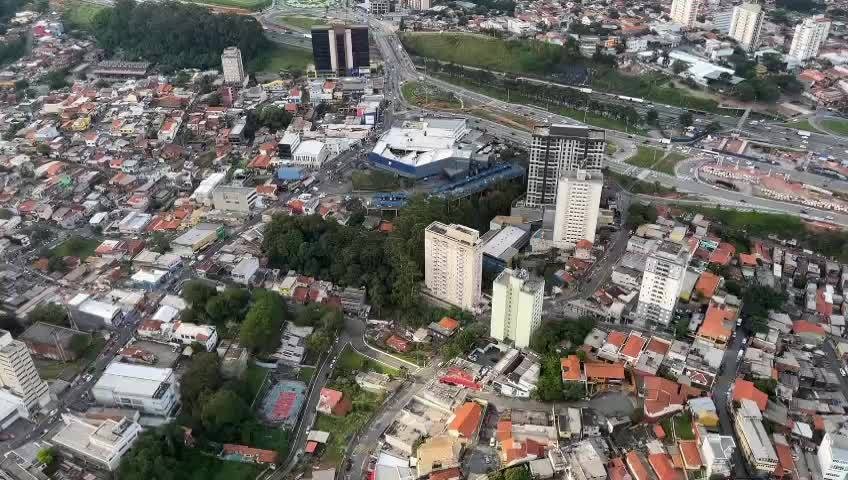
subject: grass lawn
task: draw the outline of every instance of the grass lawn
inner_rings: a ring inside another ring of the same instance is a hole
[[[277,20],[292,27],[299,28],[305,30],[310,30],[314,26],[327,24],[326,20],[300,16],[278,16]]]
[[[264,51],[256,58],[251,61],[249,68],[252,71],[262,73],[276,73],[282,70],[305,70],[308,65],[313,62],[312,52],[310,50],[293,47],[277,45],[273,48]]]
[[[533,99],[527,98],[521,95],[513,93],[508,96],[506,91],[490,86],[484,87],[469,81],[445,75],[436,74],[437,77],[445,81],[497,99],[523,105],[531,105],[542,108],[546,108],[553,112],[597,127],[621,131],[628,131],[635,134],[645,134],[644,128],[628,128],[624,122],[614,119],[603,117],[590,113],[584,115],[584,111],[552,105],[541,105]]]
[[[371,191],[392,191],[401,188],[402,180],[396,175],[389,172],[378,170],[369,170],[367,171],[353,171],[351,179],[354,190]]]
[[[260,10],[270,5],[272,0],[190,0],[194,3],[216,6],[236,8],[240,8],[250,10]]]
[[[665,432],[667,437],[671,438],[674,433],[676,440],[694,440],[695,437],[691,417],[687,414],[679,414],[673,417],[664,419],[661,423]]]
[[[249,388],[250,392],[252,392],[251,398],[255,397],[261,388],[265,379],[268,374],[269,370],[258,366],[251,361],[248,364],[244,379],[246,384]]]
[[[669,153],[665,158],[661,158],[666,154],[666,151],[649,147],[639,146],[637,154],[633,157],[626,161],[626,163],[643,168],[647,168],[667,174],[674,175],[674,168],[677,163],[686,157],[678,153],[674,152]]]
[[[632,193],[659,196],[668,195],[676,192],[676,190],[662,185],[657,182],[649,182],[632,177],[630,177],[608,170],[605,175],[613,179],[623,188]]]
[[[605,149],[605,153],[608,155],[612,155],[616,153],[619,149],[618,145],[611,143],[606,143]]]
[[[88,30],[95,15],[106,7],[100,5],[83,2],[75,1],[73,2],[66,2],[64,16],[69,25],[70,29],[77,29]]]
[[[419,107],[426,106],[433,108],[461,108],[461,102],[452,94],[424,82],[414,81],[410,81],[403,84],[401,88],[402,93],[407,101]]]
[[[315,368],[311,367],[301,367],[298,376],[298,380],[302,381],[308,385],[311,381],[312,377],[313,377],[315,372]]]
[[[336,369],[350,372],[354,370],[359,371],[372,370],[392,376],[398,376],[400,372],[398,370],[385,366],[366,357],[353,350],[350,346],[347,346],[337,362]]]
[[[83,260],[93,255],[96,248],[100,245],[100,241],[82,237],[72,236],[67,239],[52,250],[51,254],[62,257],[69,256],[75,256]]]
[[[321,463],[340,465],[344,458],[345,451],[351,438],[371,417],[382,402],[382,396],[359,389],[352,399],[353,409],[345,417],[336,417],[319,414],[316,420],[314,429],[331,433],[321,458]]]
[[[265,468],[259,465],[229,461],[224,461],[208,455],[198,454],[193,457],[194,461],[189,464],[185,462],[185,478],[189,480],[254,480],[256,476]]]
[[[833,133],[839,135],[844,136],[848,136],[848,120],[834,119],[827,119],[820,122],[823,127]]]
[[[802,120],[789,122],[784,125],[787,127],[800,130],[804,130],[815,133],[823,133],[818,129],[813,126],[806,118]]]

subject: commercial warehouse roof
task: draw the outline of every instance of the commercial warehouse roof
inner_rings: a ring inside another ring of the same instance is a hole
[[[483,254],[488,255],[491,257],[500,258],[508,251],[512,251],[516,253],[518,249],[526,238],[528,234],[525,230],[514,226],[508,226],[501,229],[487,240],[483,249]]]
[[[169,368],[160,368],[120,363],[111,363],[106,369],[100,379],[95,385],[94,389],[111,391],[133,396],[155,398],[160,391],[162,384],[167,382],[173,376],[173,370]]]

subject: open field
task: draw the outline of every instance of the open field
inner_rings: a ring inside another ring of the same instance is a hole
[[[462,65],[482,68],[498,72],[518,74],[533,74],[539,77],[549,77],[556,67],[566,61],[562,47],[535,41],[506,40],[475,34],[449,33],[420,33],[405,33],[401,39],[405,47],[414,55]],[[677,88],[671,84],[668,77],[654,73],[637,76],[627,75],[617,70],[606,67],[592,68],[591,60],[585,59],[586,66],[594,70],[590,82],[593,88],[682,107],[708,111],[719,111],[717,99],[705,92],[691,92],[687,89]]]
[[[311,380],[314,375],[316,369],[312,367],[301,367],[298,375],[298,379],[308,385],[311,381]]]
[[[668,438],[674,437],[675,440],[694,440],[695,437],[691,418],[686,413],[682,413],[669,418],[662,420],[661,424]]]
[[[353,408],[345,417],[338,417],[321,414],[317,416],[314,429],[317,430],[330,432],[330,436],[321,456],[321,463],[338,466],[342,463],[348,443],[361,427],[366,424],[382,402],[381,396],[357,388],[356,393],[351,396]]]
[[[101,335],[94,335],[89,346],[79,359],[64,363],[58,361],[39,359],[34,359],[36,365],[36,369],[41,377],[46,380],[51,379],[62,379],[68,381],[72,380],[79,373],[92,361],[99,355],[105,345],[106,341]]]
[[[82,237],[72,236],[52,250],[51,254],[55,256],[65,257],[68,256],[75,256],[83,260],[94,254],[96,248],[100,245],[100,241]]]
[[[70,29],[79,29],[86,30],[91,27],[91,23],[95,15],[106,7],[101,5],[78,1],[74,1],[65,3],[64,20],[67,22]]]
[[[404,98],[409,102],[417,106],[422,107],[441,109],[457,109],[461,107],[461,104],[452,93],[447,92],[424,82],[414,81],[408,81],[402,85],[401,90]]]
[[[294,47],[276,45],[275,47],[262,52],[258,57],[251,61],[250,68],[253,71],[263,73],[276,73],[280,71],[299,70],[303,71],[313,61],[312,52],[306,49],[302,49]]]
[[[800,130],[804,130],[815,133],[824,133],[812,125],[806,118],[802,120],[789,122],[784,125],[787,127]]]
[[[623,188],[631,193],[658,196],[662,196],[669,195],[676,192],[676,190],[662,185],[657,182],[650,182],[627,176],[612,171],[608,171],[604,174],[613,180]]]
[[[397,370],[383,365],[377,362],[371,360],[361,355],[349,346],[346,347],[338,361],[336,368],[339,370],[350,371],[359,371],[372,370],[392,376],[397,376],[400,372]]]
[[[835,134],[843,136],[848,136],[848,120],[832,119],[827,119],[820,122],[823,127],[829,131]]]
[[[676,152],[670,152],[664,159],[663,157],[667,152],[663,150],[647,147],[639,146],[637,154],[633,157],[627,160],[626,163],[643,168],[647,168],[667,174],[674,175],[674,168],[677,163],[686,157]]]
[[[275,20],[292,27],[306,30],[310,30],[314,26],[327,24],[326,20],[308,17],[298,16],[279,16]]]

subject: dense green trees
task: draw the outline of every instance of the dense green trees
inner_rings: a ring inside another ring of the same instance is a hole
[[[220,68],[220,55],[226,47],[237,46],[241,51],[245,61],[254,58],[267,44],[260,25],[254,17],[230,14],[214,14],[204,7],[178,2],[152,2],[136,3],[132,0],[117,0],[114,7],[105,9],[97,13],[92,22],[92,29],[100,47],[110,52],[121,52],[126,58],[152,61],[158,63],[160,69],[167,72],[180,67]]]
[[[201,414],[203,425],[206,430],[210,435],[214,435],[225,438],[232,437],[240,428],[241,423],[249,416],[250,410],[247,404],[234,391],[227,389],[221,389],[216,392],[204,403]]]
[[[28,313],[27,318],[29,324],[40,322],[63,326],[69,326],[68,317],[66,308],[55,303],[45,303],[35,307]]]
[[[24,37],[17,38],[12,38],[4,42],[0,43],[0,66],[8,62],[14,62],[23,56],[26,51],[26,41]]]
[[[567,344],[567,349],[573,347],[578,346],[582,344],[587,334],[591,331],[595,324],[595,320],[590,317],[582,317],[575,320],[545,322],[541,327],[536,330],[531,338],[530,344],[530,348],[542,355],[553,353],[557,353],[561,343]]]
[[[280,130],[284,130],[290,123],[292,119],[292,115],[283,108],[272,106],[265,106],[258,112],[257,123],[260,126],[268,127],[273,132]]]
[[[170,248],[170,241],[168,237],[162,232],[154,232],[151,236],[148,242],[148,248],[153,251],[159,253],[163,253],[167,252]]]
[[[356,227],[348,227],[314,216],[275,216],[265,229],[263,248],[273,266],[286,270],[293,269],[303,274],[331,281],[342,286],[366,287],[370,303],[376,308],[394,306],[412,314],[418,299],[418,285],[423,274],[424,228],[434,221],[463,224],[485,232],[492,217],[508,212],[512,202],[521,192],[521,186],[513,184],[502,184],[499,189],[489,192],[482,197],[451,204],[442,199],[414,197],[394,221],[394,230],[390,236],[375,232],[368,232]]]
[[[239,338],[241,345],[255,352],[269,352],[278,346],[285,311],[285,307],[282,298],[275,292],[267,290],[254,291],[252,304],[241,326]]]

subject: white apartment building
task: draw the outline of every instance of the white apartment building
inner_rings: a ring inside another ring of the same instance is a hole
[[[404,3],[408,9],[413,10],[427,10],[431,8],[431,0],[405,0]]]
[[[740,450],[744,459],[756,470],[765,474],[773,473],[778,463],[778,457],[770,438],[762,422],[762,415],[756,403],[747,399],[742,399],[739,406],[734,413],[734,426]]]
[[[670,14],[672,21],[679,24],[684,27],[690,28],[694,26],[700,5],[700,0],[673,0],[671,7]]]
[[[529,346],[531,336],[541,323],[541,319],[544,291],[544,281],[530,278],[529,273],[525,270],[504,269],[493,282],[492,299],[492,311],[490,327],[491,336],[501,341],[511,340],[517,348],[525,348]]]
[[[457,224],[447,225],[438,222],[434,222],[425,229],[425,285],[431,294],[445,302],[467,310],[472,310],[479,304],[481,297],[482,265],[482,253],[483,247],[478,230]]]
[[[666,325],[670,323],[674,307],[681,290],[687,265],[689,261],[689,255],[684,246],[675,242],[665,240],[659,243],[655,251],[651,252],[647,257],[637,307],[637,317],[647,323]]]
[[[174,414],[179,402],[179,386],[177,378],[172,369],[121,363],[111,363],[98,381],[92,388],[92,394],[95,401],[102,406],[129,408],[137,410],[144,414],[163,417],[169,417]]]
[[[45,407],[50,400],[50,394],[47,384],[40,377],[26,345],[22,342],[12,338],[11,333],[5,330],[0,330],[0,386],[14,397],[20,398],[28,414],[32,414],[41,408]],[[20,413],[20,405],[10,396],[5,403],[12,405]]]
[[[571,172],[566,172],[559,180],[556,202],[555,216],[553,232],[553,240],[559,243],[572,246],[583,239],[594,243],[597,226],[603,182],[602,174],[581,169]]]
[[[530,208],[555,206],[559,178],[566,173],[580,169],[599,174],[602,167],[605,150],[605,135],[604,130],[572,125],[552,125],[536,127],[533,134],[528,171],[528,184],[525,205]]]
[[[741,5],[734,7],[730,25],[729,36],[735,39],[744,50],[751,51],[755,49],[759,43],[759,38],[762,26],[764,14],[761,5],[754,3],[744,3]]]
[[[824,480],[844,480],[848,479],[848,437],[841,435],[828,432],[824,436],[817,452],[819,464]]]
[[[102,420],[93,420],[85,419],[69,414],[62,414],[64,425],[50,440],[61,449],[72,456],[94,464],[109,471],[115,471],[118,467],[123,456],[134,444],[142,430],[141,426],[134,421],[125,417],[118,421],[110,419]]]
[[[239,48],[235,47],[228,47],[222,52],[221,59],[224,81],[226,84],[242,84],[245,78],[245,74],[241,52]]]
[[[798,61],[802,62],[816,57],[822,44],[826,41],[831,27],[831,22],[821,14],[807,18],[796,26],[789,52],[789,56]]]
[[[713,433],[706,433],[700,436],[700,440],[699,449],[706,472],[706,477],[709,478],[714,475],[719,475],[723,477],[729,477],[732,469],[732,460],[736,445],[732,436]]]
[[[329,156],[329,151],[323,142],[316,140],[306,140],[298,144],[293,154],[292,165],[301,166],[310,169],[319,169]]]

